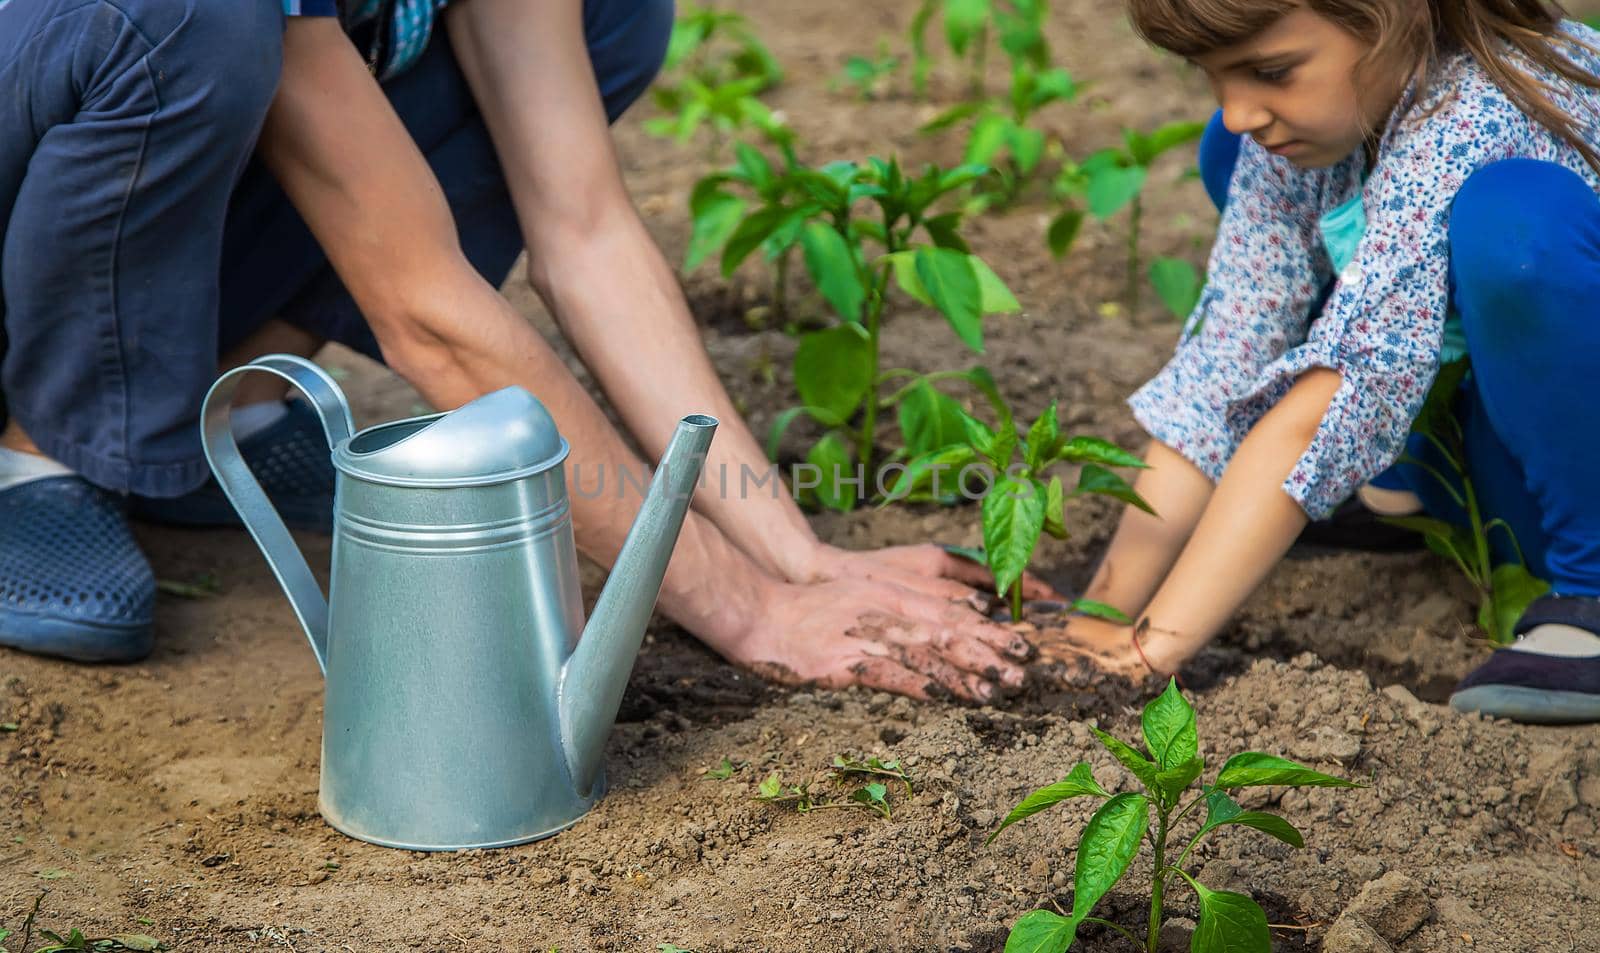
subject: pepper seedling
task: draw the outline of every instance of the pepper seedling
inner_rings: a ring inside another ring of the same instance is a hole
[[[767,449],[772,456],[788,427],[803,416],[825,429],[806,457],[823,477],[815,495],[824,506],[849,511],[859,501],[854,482],[839,479],[840,472],[857,468],[868,480],[875,476],[875,446],[880,411],[892,406],[904,391],[886,401],[879,398],[883,387],[894,379],[918,376],[910,369],[879,370],[882,321],[893,281],[905,294],[940,314],[970,350],[983,351],[983,319],[986,315],[1021,310],[1017,300],[992,269],[971,251],[961,234],[962,211],[933,212],[935,203],[985,174],[984,166],[924,167],[920,174],[909,175],[895,159],[870,158],[864,163],[835,162],[813,169],[796,162],[792,148],[785,149],[783,166],[775,166],[757,149],[740,146],[735,167],[700,181],[690,200],[695,225],[686,266],[698,265],[719,248],[723,274],[729,276],[758,249],[778,267],[779,301],[788,258],[797,248],[817,289],[841,320],[837,326],[802,334],[792,366],[800,404],[781,413],[770,430]],[[741,191],[755,192],[754,208]]]
[[[1008,3],[997,0],[924,0],[914,16],[909,29],[909,37],[913,58],[913,87],[918,96],[926,95],[928,77],[933,63],[926,34],[936,15],[942,18],[947,46],[958,60],[968,60],[970,89],[973,96],[981,96],[984,89],[990,34],[998,35],[1003,49],[1015,60],[1026,60],[1043,70],[1048,64],[1050,53],[1043,29],[1047,14],[1047,0],[1012,0]]]
[[[1266,913],[1247,895],[1208,889],[1183,868],[1199,841],[1223,826],[1249,826],[1298,849],[1305,844],[1299,831],[1283,818],[1264,811],[1246,811],[1226,792],[1260,786],[1354,788],[1363,785],[1311,770],[1286,759],[1251,751],[1230,757],[1212,783],[1183,804],[1184,797],[1203,771],[1194,712],[1172,679],[1164,692],[1145,707],[1141,720],[1147,755],[1097,728],[1094,733],[1115,758],[1136,777],[1145,791],[1112,795],[1097,783],[1087,762],[1079,762],[1063,780],[1033,792],[1017,805],[988,839],[990,843],[1007,827],[1063,801],[1083,796],[1103,801],[1087,823],[1077,844],[1072,909],[1067,916],[1041,909],[1026,914],[1012,927],[1004,953],[1063,953],[1071,947],[1082,924],[1096,923],[1117,931],[1146,953],[1156,952],[1167,888],[1187,884],[1199,903],[1199,918],[1190,946],[1192,953],[1272,953]],[[1123,876],[1144,841],[1154,851],[1147,936],[1142,941],[1128,928],[1091,915],[1098,903]],[[1169,860],[1169,841],[1182,822],[1202,804],[1207,809],[1204,821],[1174,858]]]
[[[1047,243],[1053,255],[1063,258],[1075,242],[1085,218],[1082,202],[1087,205],[1088,214],[1102,221],[1110,218],[1125,208],[1130,208],[1127,242],[1127,302],[1130,310],[1137,310],[1139,296],[1143,194],[1153,162],[1166,152],[1198,140],[1204,132],[1204,123],[1176,122],[1162,126],[1148,134],[1124,129],[1124,146],[1099,150],[1080,163],[1065,162],[1053,188],[1064,207],[1047,228]]]
[[[757,97],[781,81],[784,71],[742,14],[689,5],[675,20],[661,74],[663,78],[651,91],[657,106],[668,115],[647,120],[643,128],[652,135],[687,142],[707,123],[715,132],[713,151],[730,132],[753,126],[773,125],[773,114]]]
[[[995,429],[959,410],[965,434],[964,442],[914,459],[890,492],[890,498],[938,498],[941,477],[949,472],[963,492],[974,467],[990,482],[981,504],[983,550],[978,554],[993,576],[996,594],[1010,598],[1012,619],[1021,620],[1022,596],[1020,583],[1043,533],[1063,541],[1071,537],[1065,526],[1065,501],[1088,494],[1112,497],[1153,514],[1151,507],[1112,467],[1143,469],[1148,466],[1137,456],[1101,438],[1086,436],[1067,437],[1061,434],[1055,402],[1021,435],[1011,410],[989,376],[980,367],[967,376],[987,396],[1000,421]],[[1062,462],[1082,465],[1076,488],[1068,494],[1059,475],[1046,477],[1046,470]],[[1126,616],[1111,607],[1081,599],[1071,609],[1128,624]]]
[[[1466,357],[1443,366],[1412,429],[1431,447],[1444,469],[1408,453],[1399,462],[1419,468],[1436,481],[1466,517],[1466,526],[1425,515],[1384,518],[1384,522],[1421,533],[1430,550],[1452,561],[1466,576],[1478,594],[1477,625],[1494,645],[1505,646],[1515,641],[1514,628],[1528,605],[1551,590],[1549,583],[1532,575],[1512,527],[1502,518],[1486,518],[1466,466],[1465,437],[1462,424],[1454,409],[1460,387],[1470,367]],[[1495,565],[1489,535],[1497,529],[1504,533],[1516,556],[1516,561]]]

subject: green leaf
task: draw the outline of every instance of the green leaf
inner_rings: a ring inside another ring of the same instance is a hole
[[[977,277],[980,291],[980,309],[983,314],[1012,313],[1022,310],[1020,304],[1008,287],[982,258],[969,254],[968,259],[974,273]]]
[[[971,118],[988,107],[987,103],[981,100],[970,100],[961,103],[937,115],[918,129],[921,134],[931,134],[943,131],[955,126]]]
[[[898,286],[909,296],[928,307],[936,307],[933,299],[924,288],[916,270],[916,256],[914,251],[902,251],[883,257],[892,265]]]
[[[1480,609],[1480,626],[1497,644],[1506,645],[1515,640],[1514,627],[1530,603],[1550,592],[1550,584],[1532,575],[1526,567],[1519,563],[1508,563],[1494,567],[1491,579],[1491,596]]]
[[[1000,393],[992,376],[984,367],[975,367],[963,376],[976,389],[985,396],[994,410],[1003,427],[1013,427],[1013,414]]]
[[[1045,490],[1035,481],[1000,477],[982,500],[982,528],[984,544],[997,593],[1004,598],[1025,572],[1043,529],[1045,505]]]
[[[842,422],[847,420],[861,404],[871,387],[875,370],[870,340],[864,329],[854,323],[807,334],[801,340],[794,359],[795,386],[807,407],[822,408]]]
[[[1115,214],[1130,203],[1142,189],[1147,175],[1142,167],[1108,166],[1091,173],[1086,192],[1090,212],[1098,218],[1105,219]]]
[[[768,459],[776,461],[781,440],[790,425],[801,415],[816,415],[814,409],[805,407],[793,407],[781,412],[771,425],[765,449]],[[840,426],[844,421],[832,416],[831,411],[821,411],[828,419],[820,421],[826,426]]]
[[[1229,759],[1216,779],[1215,788],[1228,789],[1253,786],[1330,787],[1354,788],[1362,785],[1315,771],[1283,758],[1262,753],[1249,752],[1236,755]]]
[[[1133,620],[1119,609],[1106,603],[1085,599],[1077,599],[1069,607],[1070,611],[1118,623],[1124,625],[1133,625]]]
[[[982,353],[984,348],[982,330],[982,289],[970,257],[946,248],[917,248],[915,255],[916,274],[935,307],[945,316],[959,337],[975,352]]]
[[[989,0],[945,0],[943,13],[947,40],[951,48],[958,57],[966,55],[967,48],[977,31],[984,26],[990,14]]]
[[[1454,423],[1454,409],[1463,380],[1470,369],[1470,360],[1464,357],[1441,366],[1421,411],[1413,423],[1413,430],[1444,439]]]
[[[692,232],[684,262],[684,271],[693,271],[709,257],[724,246],[738,227],[746,208],[746,203],[741,199],[728,193],[719,191],[702,202],[695,213]]]
[[[1184,765],[1198,755],[1198,743],[1195,713],[1177,687],[1176,679],[1172,677],[1163,693],[1145,706],[1142,715],[1142,728],[1147,749],[1160,769],[1165,771]]]
[[[844,319],[851,322],[858,322],[861,318],[861,309],[866,297],[854,254],[844,238],[829,225],[819,222],[807,223],[800,235],[807,269],[822,294]]]
[[[1251,898],[1241,894],[1211,890],[1191,881],[1199,896],[1200,906],[1199,922],[1191,939],[1191,953],[1272,953],[1271,937],[1265,913]]]
[[[1086,464],[1082,469],[1078,486],[1073,495],[1089,493],[1107,496],[1121,500],[1152,515],[1156,515],[1153,509],[1134,489],[1128,482],[1118,475],[1095,464]]]
[[[1085,216],[1081,210],[1069,208],[1058,215],[1051,221],[1047,233],[1047,243],[1052,255],[1058,259],[1064,257],[1070,250],[1080,232]]]
[[[953,399],[941,392],[924,378],[911,387],[899,401],[898,416],[905,450],[913,458],[937,451],[963,441],[965,437],[961,406]]]
[[[776,798],[781,794],[782,786],[780,772],[774,771],[759,783],[760,796],[766,798]]]
[[[1059,427],[1057,419],[1057,405],[1053,400],[1048,408],[1034,423],[1029,429],[1025,443],[1025,460],[1031,472],[1037,473],[1050,463],[1049,454],[1054,448],[1059,438]]]
[[[845,442],[835,433],[829,433],[814,444],[807,455],[807,462],[819,469],[819,484],[814,490],[819,501],[827,508],[841,512],[851,512],[858,502],[857,486],[854,481],[856,470],[856,461]]]
[[[0,723],[0,732],[10,733],[19,731],[20,727],[19,723],[11,722]]]
[[[757,210],[740,223],[724,245],[721,261],[721,269],[724,278],[731,277],[743,261],[770,236],[775,229],[789,216],[790,210],[784,206],[770,205]]]
[[[1079,464],[1091,463],[1109,467],[1127,467],[1137,469],[1148,469],[1148,465],[1138,456],[1108,441],[1096,437],[1078,436],[1060,443],[1053,453],[1053,459]]]
[[[739,176],[758,192],[763,192],[773,181],[775,177],[771,164],[760,151],[743,142],[736,142],[734,146],[735,158],[735,168]]]
[[[959,444],[913,459],[888,492],[886,502],[913,498],[928,491],[934,499],[942,500],[953,497],[960,489],[959,476],[962,469],[977,461],[977,453],[967,444]],[[979,559],[985,564],[987,559]]]
[[[1006,145],[1013,128],[1013,123],[1008,117],[995,113],[988,113],[980,118],[974,125],[963,154],[963,162],[969,164],[992,165],[994,159]]]
[[[964,217],[961,212],[955,211],[924,219],[922,225],[929,236],[936,246],[970,254],[970,247],[958,231]],[[983,299],[987,305],[990,300],[987,294],[990,290],[980,270],[980,284],[985,294]],[[986,311],[991,310],[985,306]]]
[[[1200,775],[1204,768],[1204,759],[1196,756],[1181,764],[1159,771],[1156,778],[1157,789],[1164,803],[1170,805],[1176,805],[1189,785]]]
[[[158,940],[144,935],[134,934],[118,934],[109,938],[126,949],[133,951],[157,951],[162,947]]]
[[[1035,170],[1044,154],[1046,139],[1043,131],[1013,124],[1008,131],[1007,143],[1018,171],[1024,175],[1029,175]]]
[[[1199,303],[1202,284],[1198,271],[1187,260],[1172,258],[1159,258],[1150,265],[1149,277],[1158,295],[1171,313],[1180,320],[1189,317]]]
[[[1065,779],[1032,792],[1008,814],[997,829],[985,841],[990,844],[1007,826],[1063,801],[1084,796],[1111,797],[1093,778],[1090,764],[1081,761],[1070,771]]]
[[[1266,812],[1252,811],[1246,812],[1225,793],[1219,790],[1212,790],[1207,793],[1208,812],[1204,825],[1197,836],[1203,836],[1218,827],[1231,824],[1245,826],[1260,830],[1296,848],[1304,848],[1303,838],[1299,831],[1283,818]]]
[[[1205,131],[1205,123],[1186,121],[1164,125],[1148,136],[1130,134],[1127,138],[1131,156],[1138,165],[1147,166],[1162,154],[1178,146],[1199,140]]]
[[[1077,849],[1072,918],[1079,922],[1092,913],[1094,907],[1121,877],[1136,854],[1149,823],[1148,800],[1143,794],[1129,792],[1116,795],[1104,803],[1091,818],[1085,828]]]
[[[1047,486],[1044,532],[1057,539],[1064,540],[1069,536],[1064,520],[1064,510],[1065,496],[1060,476],[1053,476]]]
[[[1157,766],[1127,744],[1097,728],[1090,728],[1099,740],[1113,755],[1126,768],[1151,792],[1159,791],[1157,777],[1159,770]]]
[[[1035,910],[1023,916],[1013,925],[1004,947],[1004,953],[1065,953],[1075,940],[1078,920],[1063,917],[1051,911]]]

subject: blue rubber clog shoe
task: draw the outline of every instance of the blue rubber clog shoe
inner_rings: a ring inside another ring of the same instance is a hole
[[[1600,723],[1600,656],[1557,656],[1500,648],[1485,662],[1466,676],[1449,699],[1451,707],[1462,712],[1476,712],[1530,724],[1567,724]],[[1532,603],[1515,626],[1516,635],[1522,635],[1543,624],[1563,624],[1600,634],[1600,598],[1545,596]]]
[[[0,645],[32,653],[88,662],[131,662],[147,657],[153,646],[152,618],[157,586],[153,571],[133,537],[117,499],[74,475],[34,480],[0,491]]]
[[[326,434],[314,409],[300,401],[289,401],[286,414],[269,427],[239,442],[240,452],[289,528],[329,533],[332,528],[335,475]],[[196,528],[242,526],[241,520],[214,477],[198,489],[177,498],[159,498],[135,495],[130,499],[130,514],[138,519],[158,524]]]

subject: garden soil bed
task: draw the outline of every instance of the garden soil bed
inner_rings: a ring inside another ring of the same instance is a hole
[[[289,608],[247,535],[139,528],[162,579],[217,578],[220,594],[197,600],[161,597],[155,657],[132,667],[79,667],[0,651],[0,748],[0,926],[14,928],[42,891],[41,924],[95,935],[142,931],[182,950],[655,950],[663,942],[698,951],[1000,951],[1010,923],[1031,909],[1070,903],[1073,839],[1089,807],[1068,804],[983,843],[1012,804],[1086,759],[1109,788],[1131,783],[1091,738],[1090,723],[1133,738],[1147,686],[1065,679],[1040,669],[1022,696],[982,709],[847,692],[776,689],[730,667],[666,624],[653,627],[607,753],[612,793],[571,831],[546,842],[498,851],[431,856],[372,847],[335,834],[316,814],[322,682]],[[1208,884],[1252,892],[1270,912],[1277,950],[1318,949],[1379,950],[1362,924],[1391,936],[1395,950],[1600,951],[1600,730],[1529,727],[1456,715],[1439,702],[1486,650],[1470,630],[1471,607],[1452,573],[1432,556],[1298,553],[1275,573],[1221,640],[1187,674],[1209,760],[1247,749],[1279,753],[1368,783],[1363,790],[1255,794],[1303,828],[1308,846],[1298,852],[1250,830],[1231,831],[1197,854]],[[1101,307],[1122,287],[1121,225],[1090,227],[1070,260],[1056,264],[1042,250],[1043,201],[975,223],[975,245],[1014,287],[1026,311],[991,322],[984,362],[1027,418],[1057,399],[1066,429],[1140,443],[1122,399],[1162,363],[1177,333],[1154,303],[1132,316]],[[955,161],[958,144],[914,134],[938,106],[901,97],[860,104],[828,88],[844,57],[904,28],[913,3],[754,0],[741,4],[791,73],[770,99],[800,130],[808,159],[890,154]],[[1115,141],[1118,129],[1208,114],[1203,80],[1144,52],[1108,4],[1057,0],[1055,39],[1061,60],[1094,85],[1081,105],[1054,114],[1076,152]],[[761,303],[759,274],[728,290],[707,274],[686,279],[720,372],[760,433],[788,402],[791,337],[748,328],[743,311]],[[892,793],[892,821],[854,810],[798,814],[751,801],[757,780],[773,769],[831,792],[825,766],[843,751],[899,759],[916,777],[915,794]],[[675,259],[687,237],[686,198],[705,153],[645,138],[637,125],[647,106],[618,127],[626,174],[654,234]],[[815,517],[819,534],[841,545],[976,541],[975,510],[911,507]],[[1147,251],[1202,260],[1214,214],[1176,156],[1151,191]],[[1113,524],[1113,510],[1097,501],[1068,516],[1075,540],[1042,547],[1040,570],[1065,592],[1082,585]],[[945,327],[894,314],[884,335],[888,361],[931,370],[966,366],[972,359]],[[413,413],[417,396],[374,364],[330,349],[363,423]],[[546,331],[554,330],[519,275],[506,291]],[[1113,918],[1141,924],[1136,897],[1125,888],[1106,901]],[[1083,950],[1126,950],[1116,935],[1085,931]],[[1169,942],[1180,943],[1191,899],[1178,892]],[[314,565],[326,570],[327,540],[302,537]],[[935,74],[935,96],[945,101],[959,83],[954,71]],[[737,770],[725,781],[701,774],[727,757]],[[602,577],[590,568],[585,587],[591,600]],[[816,308],[797,287],[795,308]]]

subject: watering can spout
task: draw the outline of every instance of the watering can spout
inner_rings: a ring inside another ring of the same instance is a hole
[[[561,739],[571,777],[578,793],[586,796],[593,788],[603,764],[605,743],[618,713],[626,684],[642,640],[718,421],[704,414],[683,417],[657,468],[647,496],[631,528],[575,651],[563,666],[559,697]]]

